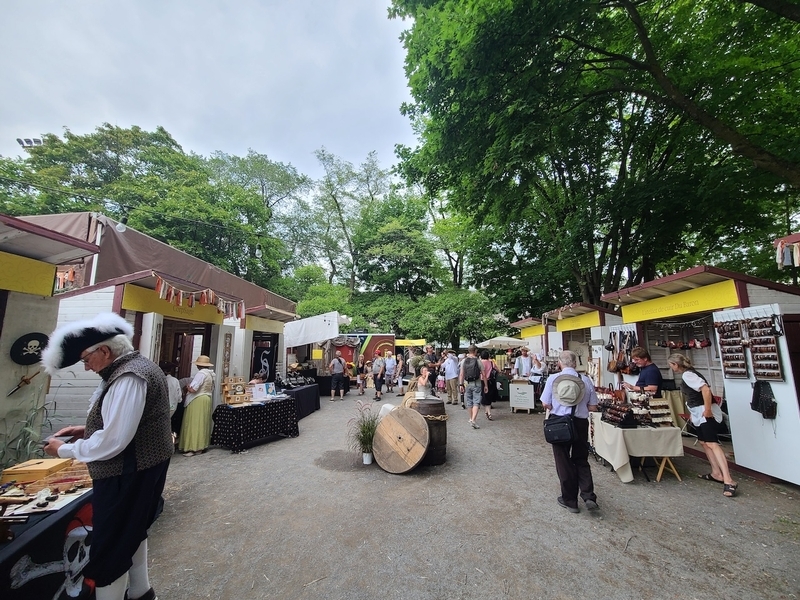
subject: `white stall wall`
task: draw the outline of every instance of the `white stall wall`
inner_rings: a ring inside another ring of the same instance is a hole
[[[17,462],[14,440],[18,440],[20,434],[29,421],[35,430],[40,426],[43,410],[37,416],[35,411],[44,405],[48,379],[38,363],[30,366],[18,365],[10,359],[10,350],[17,338],[30,333],[42,333],[49,336],[56,326],[58,303],[58,298],[36,296],[9,291],[0,341],[0,428],[0,445],[5,446],[8,453],[3,462],[8,466]],[[40,372],[11,396],[6,396],[20,381],[23,376],[29,377],[38,372]]]
[[[796,484],[800,484],[800,462],[796,458],[800,452],[800,411],[785,336],[776,339],[785,381],[769,381],[778,405],[777,418],[773,420],[764,419],[760,414],[750,409],[753,389],[752,366],[752,355],[748,348],[744,351],[752,379],[724,379],[724,385],[736,464]],[[780,305],[773,304],[761,306],[715,312],[713,316],[715,322],[781,315]]]
[[[101,380],[94,372],[85,370],[81,362],[60,371],[52,379],[47,399],[56,404],[56,415],[51,420],[53,432],[67,425],[81,425],[85,423],[90,398]],[[111,312],[113,304],[114,286],[95,291],[61,299],[58,310],[58,327],[64,323],[93,318],[100,312]]]

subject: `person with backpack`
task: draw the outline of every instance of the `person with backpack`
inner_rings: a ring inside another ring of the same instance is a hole
[[[481,405],[482,393],[488,391],[487,382],[480,361],[477,356],[477,347],[471,344],[468,349],[468,355],[462,364],[459,376],[460,390],[464,394],[465,404],[469,411],[469,417],[470,423],[473,429],[480,429],[476,421],[478,412]]]
[[[329,370],[332,376],[331,387],[331,396],[330,401],[333,402],[335,397],[335,392],[339,390],[340,399],[343,400],[345,389],[345,384],[344,382],[346,363],[342,356],[341,351],[337,350],[334,358],[329,365]]]

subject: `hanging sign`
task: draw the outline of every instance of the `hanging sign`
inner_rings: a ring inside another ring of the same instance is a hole
[[[725,308],[739,307],[739,299],[735,282],[731,280],[726,280],[717,283],[677,293],[671,295],[622,306],[623,323],[633,323],[675,316],[699,313]]]
[[[562,332],[588,328],[601,325],[600,312],[595,310],[591,312],[586,313],[572,317],[560,319],[556,321],[556,328],[558,332]]]

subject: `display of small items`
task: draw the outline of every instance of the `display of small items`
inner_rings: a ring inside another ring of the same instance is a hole
[[[669,406],[669,402],[666,399],[652,398],[649,401],[649,413],[651,421],[654,426],[667,426],[672,427],[674,425]]]
[[[750,319],[745,320],[748,336],[747,345],[750,349],[753,366],[753,374],[757,380],[783,380],[781,364],[779,359],[780,355],[778,351],[777,337],[783,334],[779,316],[773,316],[768,318]]]
[[[724,378],[748,378],[748,371],[744,353],[744,347],[741,323],[737,321],[722,322],[714,323],[719,335],[719,339]]]
[[[252,401],[252,394],[248,389],[244,377],[234,377],[226,377],[222,385],[223,402],[226,404],[238,404]]]

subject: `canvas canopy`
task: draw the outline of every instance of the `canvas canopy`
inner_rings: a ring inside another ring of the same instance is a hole
[[[350,320],[346,315],[340,315],[337,311],[331,312],[286,323],[284,327],[285,344],[287,348],[301,346],[312,343],[319,343],[339,336],[339,324],[349,324]]]
[[[516,338],[504,336],[498,336],[477,344],[477,347],[491,349],[501,349],[514,348],[523,346],[525,342],[523,340]]]

